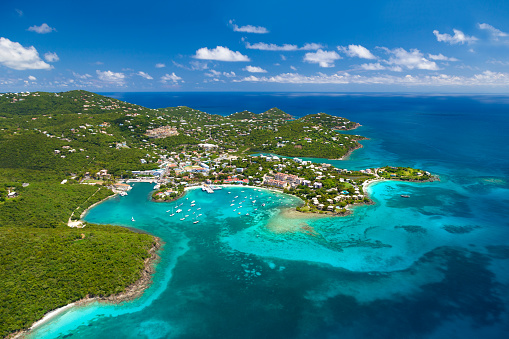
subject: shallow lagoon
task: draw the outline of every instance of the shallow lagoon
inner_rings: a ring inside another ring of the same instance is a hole
[[[137,184],[127,197],[114,197],[94,208],[86,217],[86,221],[124,225],[141,229],[161,237],[166,243],[152,285],[140,299],[120,305],[94,304],[74,308],[40,327],[31,335],[38,338],[71,337],[179,338],[214,337],[228,338],[275,337],[279,338],[328,337],[357,338],[427,337],[498,338],[507,332],[509,233],[507,218],[509,187],[508,183],[507,136],[508,119],[497,113],[479,115],[469,111],[462,113],[455,109],[446,114],[426,109],[398,111],[396,116],[370,109],[345,116],[365,125],[352,133],[368,136],[363,149],[355,151],[347,162],[330,161],[337,167],[355,169],[386,165],[405,165],[424,168],[442,177],[440,182],[418,184],[397,182],[383,182],[370,186],[369,191],[376,205],[356,207],[353,215],[341,218],[286,218],[281,215],[282,209],[300,204],[297,199],[277,193],[241,188],[224,189],[210,195],[196,189],[174,204],[149,202],[150,185]],[[171,206],[182,203],[189,217],[183,221],[169,217]],[[198,224],[193,224],[193,213],[202,215]],[[196,200],[196,211],[187,205]],[[399,194],[409,194],[411,199],[402,199]]]

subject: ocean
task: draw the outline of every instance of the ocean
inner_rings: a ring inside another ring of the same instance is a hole
[[[33,338],[429,338],[503,338],[509,333],[509,96],[481,95],[349,94],[312,93],[102,93],[116,98],[151,108],[188,106],[213,114],[225,115],[246,109],[258,113],[277,107],[296,117],[321,112],[345,117],[363,125],[350,133],[369,137],[346,161],[313,160],[348,169],[359,169],[389,165],[418,167],[440,176],[441,181],[428,183],[383,182],[370,185],[368,191],[376,204],[354,208],[353,214],[342,218],[288,217],[283,211],[301,204],[298,199],[278,193],[248,188],[225,188],[210,194],[195,189],[174,203],[154,203],[150,201],[151,184],[136,184],[128,196],[112,198],[92,209],[85,219],[89,222],[121,225],[138,228],[162,238],[165,243],[151,287],[139,299],[118,305],[95,303],[71,308],[36,328],[29,336]],[[183,212],[169,217],[178,206]],[[400,194],[408,194],[411,198],[401,199]]]

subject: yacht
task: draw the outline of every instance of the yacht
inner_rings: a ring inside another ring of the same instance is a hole
[[[133,223],[135,221],[134,217],[132,217],[131,220]]]

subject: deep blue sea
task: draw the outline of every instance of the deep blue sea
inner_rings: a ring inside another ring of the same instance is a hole
[[[319,112],[346,117],[363,125],[351,133],[368,137],[361,148],[344,161],[314,160],[349,169],[359,169],[389,165],[418,167],[439,175],[442,181],[430,183],[383,182],[371,185],[368,190],[376,205],[355,207],[353,215],[340,218],[291,217],[285,214],[288,208],[300,205],[298,199],[278,193],[247,188],[226,188],[210,195],[195,189],[174,203],[152,203],[149,198],[152,187],[148,184],[136,184],[128,196],[112,198],[92,209],[85,219],[90,222],[122,225],[142,229],[162,238],[165,243],[152,285],[138,300],[117,305],[95,303],[72,308],[38,327],[29,336],[35,338],[415,338],[507,338],[509,334],[509,96],[471,95],[344,94],[296,93],[106,93],[116,98],[152,108],[186,105],[212,114],[226,115],[246,109],[258,113],[277,107],[297,117]],[[184,211],[170,218],[177,206]],[[400,194],[408,194],[411,198],[401,199]]]

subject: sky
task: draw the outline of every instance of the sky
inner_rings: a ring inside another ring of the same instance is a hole
[[[226,0],[208,1],[195,0],[139,1],[19,1],[3,0],[0,4],[0,92],[27,91],[65,91],[75,89],[104,92],[173,91],[342,92],[501,93],[509,92],[509,1],[434,0],[370,1],[279,0],[235,1]]]

